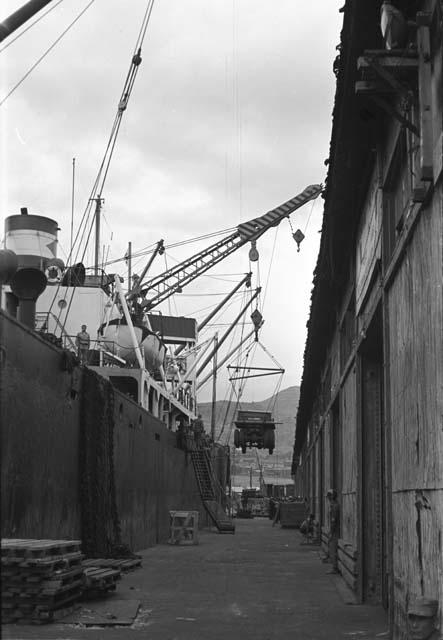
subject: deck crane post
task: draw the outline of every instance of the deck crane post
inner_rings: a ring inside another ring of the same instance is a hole
[[[214,442],[215,440],[216,411],[216,401],[217,379],[217,363],[218,341],[218,333],[216,333],[214,337],[213,363],[213,373],[212,397],[211,412],[211,437]]]
[[[128,301],[135,299],[139,294],[141,286],[141,283],[146,275],[152,264],[157,255],[163,255],[165,250],[164,245],[164,240],[162,239],[157,242],[157,243],[155,248],[152,253],[150,258],[143,270],[137,281],[127,294],[126,297]]]
[[[216,350],[218,350],[225,341],[229,335],[235,327],[238,321],[252,303],[257,297],[261,291],[261,287],[258,287],[253,295],[234,320],[230,326],[218,342],[217,344],[217,348],[213,350],[200,367],[197,372],[197,377],[199,376],[211,360]]]
[[[288,218],[290,214],[307,202],[319,196],[323,188],[321,184],[315,184],[307,187],[304,191],[281,205],[261,216],[239,225],[233,233],[175,266],[152,278],[140,287],[137,298],[141,298],[140,304],[147,312],[174,294],[182,291],[183,287],[224,259],[248,242],[254,242],[269,229],[278,225],[284,218]]]
[[[208,323],[218,312],[232,297],[241,287],[244,283],[248,289],[251,285],[251,279],[252,273],[248,272],[242,279],[232,290],[206,317],[197,327],[198,332],[205,327]],[[175,356],[179,355],[185,348],[182,344],[176,350],[174,353]]]
[[[191,375],[199,365],[201,360],[214,341],[214,337],[210,339],[205,343],[202,352],[198,355],[193,364],[187,372],[187,376],[191,376]],[[175,389],[175,394],[177,394],[179,390],[185,383],[184,377],[180,383],[179,383]],[[188,350],[187,354],[188,356],[190,352]]]
[[[252,337],[256,330],[255,328],[244,337],[241,340],[217,365],[217,370],[219,370],[229,359],[234,353],[238,351],[241,346],[250,338]],[[214,372],[212,370],[203,380],[198,383],[197,387],[197,391],[210,379]]]

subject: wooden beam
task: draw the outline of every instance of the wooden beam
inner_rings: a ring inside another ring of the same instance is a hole
[[[420,178],[423,180],[433,180],[433,151],[432,128],[431,93],[432,88],[431,79],[431,64],[430,31],[429,27],[431,19],[430,13],[420,12],[416,14],[418,27],[417,31],[418,65],[419,114],[420,122]]]
[[[443,174],[443,133],[440,134],[436,141],[433,152],[433,160],[434,180],[435,185]]]
[[[403,85],[393,74],[393,70],[397,67],[390,68],[386,65],[382,64],[382,61],[379,59],[372,58],[368,56],[364,56],[365,64],[373,70],[379,78],[380,78],[393,88],[400,96],[408,94],[408,88]]]
[[[397,70],[408,71],[415,71],[417,68],[419,63],[416,57],[398,57],[374,55],[367,51],[365,51],[365,55],[358,58],[357,63],[357,68],[360,70],[372,68],[375,59],[378,65],[388,69],[392,72]]]
[[[356,94],[362,95],[383,94],[391,94],[395,91],[389,86],[383,83],[375,81],[366,81],[357,81],[355,84],[355,90]]]
[[[371,95],[371,99],[386,112],[401,123],[405,127],[408,129],[418,137],[419,137],[419,132],[416,126],[405,117],[398,112],[387,100],[379,95]]]

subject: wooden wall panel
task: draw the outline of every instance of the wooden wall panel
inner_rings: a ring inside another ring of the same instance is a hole
[[[322,480],[323,470],[321,454],[322,446],[322,437],[320,433],[316,440],[315,449],[315,454],[316,462],[315,466],[316,470],[315,481],[315,493],[314,510],[313,512],[317,521],[320,517],[322,501]]]
[[[441,421],[443,413],[443,355],[442,332],[443,323],[442,266],[442,186],[427,209],[422,212],[410,244],[388,293],[390,394],[392,445],[391,449],[392,487],[394,606],[395,629],[404,630],[406,626],[407,602],[415,596],[423,595],[443,601],[443,492],[442,488],[443,466],[443,433]],[[443,622],[440,605],[440,627]]]
[[[340,378],[340,334],[338,330],[335,333],[331,347],[331,355],[330,353],[331,361],[331,392],[333,395],[338,386]]]
[[[394,611],[395,626],[398,630],[405,629],[407,620],[406,615],[408,602],[415,597],[423,595],[443,602],[443,552],[442,548],[443,530],[443,489],[435,491],[410,491],[394,493],[392,502],[393,518]],[[443,613],[440,609],[440,627],[443,621]]]
[[[327,490],[331,487],[332,470],[331,465],[331,423],[332,421],[331,414],[330,411],[326,417],[323,429],[323,453],[322,451],[323,459],[323,495],[326,495]],[[323,499],[322,519],[322,523],[324,526],[327,522],[328,513],[327,515],[327,501]]]
[[[443,432],[441,428],[441,417],[443,413],[442,373],[443,359],[442,329],[443,325],[442,308],[442,223],[441,200],[434,198],[434,210],[424,211],[419,221],[411,244],[389,292],[390,346],[391,400],[393,490],[423,487],[440,487],[443,473]]]
[[[342,458],[341,517],[341,538],[356,547],[357,543],[357,506],[356,502],[357,484],[357,439],[356,435],[357,423],[357,404],[356,371],[355,365],[350,371],[343,385],[341,393],[340,416],[342,430],[341,435]]]
[[[358,314],[368,290],[377,261],[381,259],[382,203],[382,194],[378,183],[377,170],[374,170],[363,210],[357,238],[356,253],[356,310]]]

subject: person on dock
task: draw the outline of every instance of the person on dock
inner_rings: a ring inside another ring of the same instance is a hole
[[[81,331],[77,334],[76,339],[76,343],[78,351],[78,355],[81,364],[87,364],[88,358],[88,353],[90,346],[90,337],[87,331],[87,325],[81,325]]]
[[[312,541],[314,537],[315,515],[311,512],[308,517],[301,523],[300,527],[300,531],[304,537],[304,543],[308,543]]]
[[[204,434],[204,424],[202,418],[202,414],[198,414],[198,416],[193,422],[193,428],[195,443],[198,449],[203,444]]]

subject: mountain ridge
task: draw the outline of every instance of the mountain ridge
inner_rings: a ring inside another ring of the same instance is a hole
[[[276,424],[276,446],[273,456],[268,456],[271,460],[275,457],[292,455],[295,433],[295,419],[297,411],[300,391],[300,386],[291,386],[264,400],[251,402],[230,403],[225,400],[216,401],[216,416],[215,435],[217,440],[225,444],[233,445],[233,434],[235,426],[231,426],[234,419],[236,410],[240,409],[244,410],[271,411]],[[208,402],[198,404],[198,411],[202,416],[206,432],[210,432],[212,403]],[[229,433],[229,440],[226,439]]]

